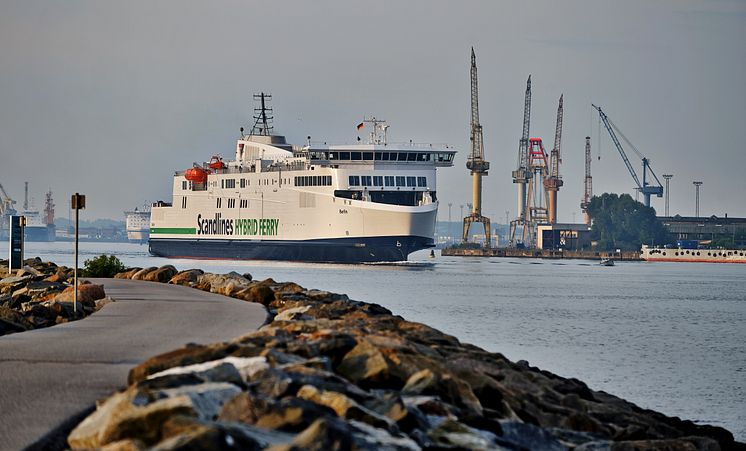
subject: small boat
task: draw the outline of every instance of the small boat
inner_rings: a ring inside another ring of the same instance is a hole
[[[614,261],[611,259],[603,259],[600,261],[600,265],[603,266],[615,266]]]

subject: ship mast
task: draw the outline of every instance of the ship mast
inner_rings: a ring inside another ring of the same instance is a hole
[[[260,107],[254,109],[255,116],[252,117],[255,121],[251,131],[251,135],[256,135],[269,136],[273,130],[272,120],[273,122],[273,109],[265,103],[272,100],[272,95],[262,92],[259,94],[254,94],[253,99],[260,101]]]

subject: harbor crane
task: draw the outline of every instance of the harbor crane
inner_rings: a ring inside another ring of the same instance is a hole
[[[597,110],[604,125],[621,156],[637,186],[636,190],[642,193],[644,198],[644,205],[650,208],[650,196],[653,194],[660,198],[663,194],[663,188],[660,181],[651,168],[649,160],[629,141],[619,129],[598,106],[591,104]],[[638,156],[642,160],[643,170],[643,178],[641,183],[623,148],[615,132],[618,132],[621,137]],[[658,184],[652,186],[647,177],[648,171]]]
[[[462,241],[466,243],[471,224],[476,223],[481,223],[484,228],[486,247],[491,247],[491,234],[490,219],[482,215],[482,201],[481,197],[482,191],[482,177],[488,175],[489,163],[484,158],[484,152],[482,128],[479,122],[477,71],[474,49],[472,47],[471,52],[471,68],[470,72],[471,82],[471,144],[472,150],[470,155],[467,160],[466,167],[471,171],[472,179],[472,202],[470,206],[471,213],[467,216],[463,218],[463,232]]]
[[[0,182],[0,191],[2,194],[2,198],[0,204],[0,216],[7,216],[14,215],[17,213],[13,205],[16,204],[16,201],[10,198]]]
[[[584,192],[584,196],[580,204],[581,210],[584,215],[584,221],[586,225],[591,225],[591,221],[588,210],[592,196],[593,197],[591,169],[591,147],[590,136],[587,136],[585,146],[585,169]]]
[[[550,167],[548,175],[544,181],[544,187],[546,191],[548,214],[548,223],[555,224],[557,220],[557,194],[559,190],[563,185],[563,181],[559,173],[559,166],[561,162],[561,141],[563,121],[563,95],[561,95],[557,112],[556,127],[554,145],[551,154],[549,164]]]
[[[529,143],[531,100],[531,75],[528,76],[524,102],[524,111],[522,133],[519,143],[517,169],[511,173],[513,179],[513,183],[518,184],[518,208],[517,219],[510,222],[510,233],[509,243],[512,247],[517,244],[515,238],[516,230],[519,226],[524,229],[528,227],[526,215],[527,207],[527,186],[533,174],[529,170]]]

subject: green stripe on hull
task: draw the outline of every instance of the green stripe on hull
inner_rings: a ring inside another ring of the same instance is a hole
[[[196,228],[190,228],[151,228],[150,231],[151,234],[192,234],[192,235],[196,233]]]

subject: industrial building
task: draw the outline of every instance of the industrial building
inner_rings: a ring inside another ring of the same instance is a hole
[[[590,226],[585,224],[561,223],[554,224],[543,224],[537,226],[537,248],[545,250],[557,250],[561,249],[568,250],[591,250]]]
[[[734,245],[745,245],[743,236],[746,234],[746,218],[730,218],[726,216],[721,218],[714,215],[709,217],[685,217],[678,215],[668,217],[659,217],[659,219],[671,234],[678,240],[692,240],[705,241],[719,239],[727,240],[731,239]]]

